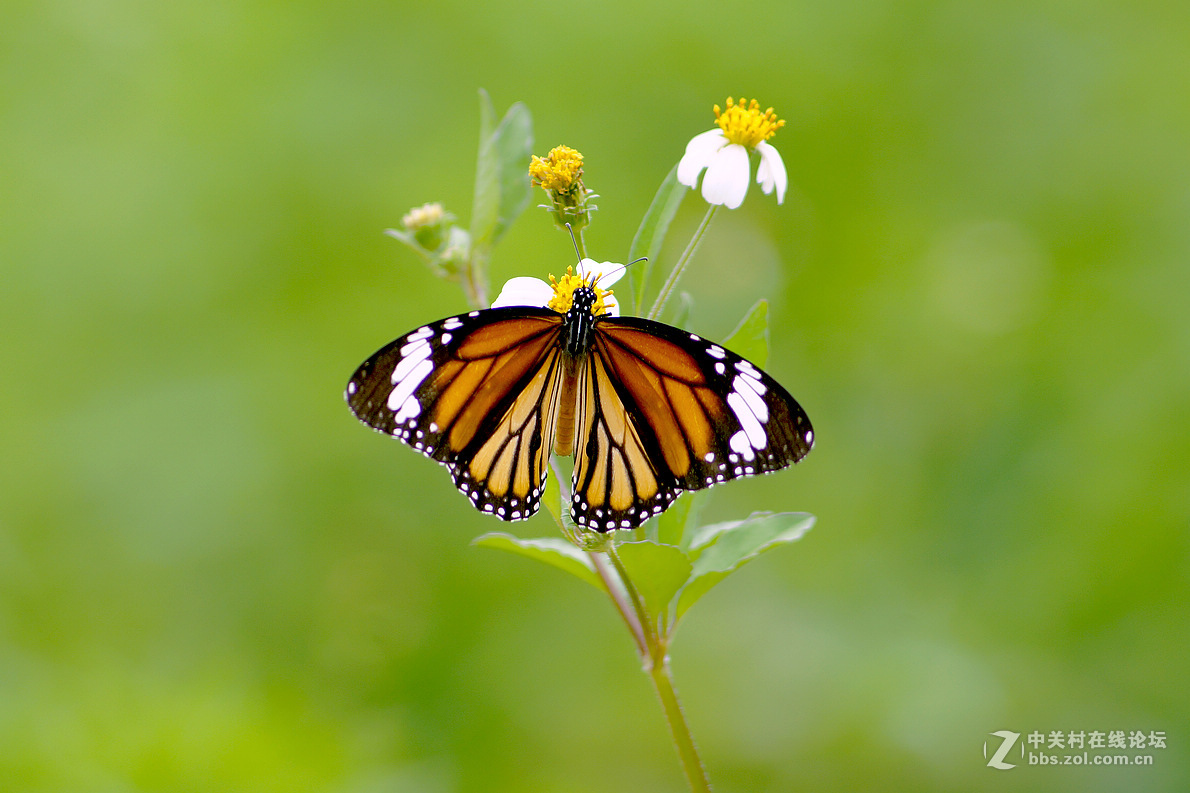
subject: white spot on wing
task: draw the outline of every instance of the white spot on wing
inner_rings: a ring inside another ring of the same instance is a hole
[[[412,370],[430,357],[432,351],[430,345],[424,341],[418,341],[405,346],[401,351],[404,356],[394,369],[391,379],[394,385],[405,379]]]
[[[759,373],[755,369],[751,369],[740,372],[746,376],[739,381],[749,387],[759,395],[763,395],[768,389],[760,379]]]
[[[754,453],[745,430],[741,429],[732,436],[729,442],[730,447],[744,459],[750,462],[754,457]]]
[[[741,359],[734,364],[740,372],[753,378],[759,380],[760,376],[758,372],[748,360]]]
[[[422,359],[407,373],[401,378],[390,395],[388,402],[389,409],[398,410],[412,394],[433,369],[433,363],[427,359]]]
[[[413,395],[409,395],[401,404],[396,414],[395,418],[398,423],[407,420],[411,420],[415,417],[420,414],[421,408],[420,404]],[[418,443],[415,448],[420,448],[422,444]],[[390,398],[390,408],[392,401]]]
[[[765,387],[749,377],[738,375],[734,381],[735,393],[739,394],[753,414],[762,424],[768,421],[769,415],[767,405],[761,395]]]
[[[411,342],[421,339],[426,339],[432,336],[434,332],[432,328],[425,325],[407,336],[407,340]]]
[[[763,448],[766,444],[766,436],[762,425],[745,400],[738,392],[733,392],[726,397],[728,404],[739,421],[748,441],[750,447],[757,450]],[[745,458],[751,460],[750,456]]]

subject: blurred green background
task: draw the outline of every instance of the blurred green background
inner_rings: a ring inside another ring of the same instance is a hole
[[[7,791],[681,791],[686,788],[659,709],[618,617],[594,591],[555,571],[468,543],[503,524],[475,513],[436,466],[359,425],[340,397],[353,367],[400,332],[464,309],[461,296],[381,231],[430,199],[469,217],[481,86],[500,111],[522,99],[533,112],[538,154],[561,142],[583,151],[600,210],[587,238],[596,259],[621,259],[658,183],[727,96],[756,96],[789,121],[776,138],[792,184],[783,207],[753,189],[741,210],[719,213],[684,285],[696,304],[690,328],[720,339],[758,296],[772,298],[772,371],[815,420],[817,450],[796,470],[716,490],[704,518],[727,519],[758,509],[813,511],[820,521],[803,541],[765,556],[719,587],[688,617],[674,648],[676,678],[712,779],[720,791],[873,790],[1184,791],[1190,784],[1190,619],[1190,7],[1180,2],[529,3],[155,3],[8,0],[0,29],[0,691],[0,789]],[[994,731],[1165,731],[1168,742],[1148,768],[986,768],[983,744]],[[559,271],[572,260],[571,242],[531,207],[495,251],[492,280]],[[703,211],[695,194],[680,213],[661,264],[671,263]],[[552,533],[547,516],[512,528],[525,537]]]

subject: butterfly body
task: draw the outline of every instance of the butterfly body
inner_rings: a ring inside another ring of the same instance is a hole
[[[574,290],[572,307],[564,314],[563,324],[564,346],[567,354],[573,357],[585,355],[589,350],[591,342],[591,332],[598,317],[591,312],[596,300],[595,291],[589,287],[583,286]]]
[[[699,336],[648,319],[594,314],[597,295],[591,287],[579,286],[566,312],[523,305],[475,311],[419,328],[384,347],[360,366],[347,385],[346,400],[357,417],[374,429],[397,438],[450,469],[455,485],[478,509],[506,520],[525,520],[539,509],[551,452],[574,456],[572,515],[578,525],[602,531],[635,527],[668,508],[682,491],[702,489],[734,478],[779,470],[803,458],[813,445],[813,431],[806,413],[776,381],[744,359]]]

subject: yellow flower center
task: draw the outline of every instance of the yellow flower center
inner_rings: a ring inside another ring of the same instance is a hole
[[[549,152],[545,158],[534,155],[529,168],[529,172],[534,184],[539,185],[548,191],[556,193],[567,193],[573,190],[576,185],[581,185],[582,166],[583,158],[582,154],[575,150],[565,146],[557,146]]]
[[[773,136],[780,127],[784,126],[785,121],[777,118],[771,107],[762,112],[758,102],[754,99],[746,106],[746,100],[741,98],[738,104],[729,96],[726,109],[722,111],[718,104],[714,106],[716,122],[723,131],[729,142],[751,148]]]
[[[565,275],[558,280],[551,274],[549,278],[555,295],[547,302],[547,307],[560,313],[565,313],[573,306],[573,296],[575,289],[581,286],[592,286],[596,294],[596,300],[592,308],[593,315],[597,316],[607,313],[607,307],[604,298],[613,294],[613,290],[605,290],[594,284],[592,279],[584,279],[574,273],[572,267],[568,267]]]

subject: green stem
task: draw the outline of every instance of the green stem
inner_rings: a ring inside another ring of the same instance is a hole
[[[719,205],[712,204],[708,208],[707,212],[687,245],[661,289],[652,308],[647,316],[648,319],[657,319],[666,302],[693,256],[709,224]]]
[[[597,552],[587,551],[597,573],[600,577],[608,591],[616,610],[621,616],[633,637],[637,647],[638,652],[642,659],[648,656],[649,649],[642,626],[633,610],[624,600],[617,581],[608,569],[603,557]]]
[[[711,788],[675,689],[668,657],[668,639],[658,631],[664,628],[654,624],[613,546],[609,546],[608,554],[627,590],[644,632],[648,648],[647,654],[642,656],[645,671],[649,674],[661,702],[681,764],[693,793],[709,793]]]
[[[641,626],[646,648],[642,655],[642,660],[646,666],[651,666],[659,645],[658,635],[655,626],[652,622],[640,596],[612,543],[608,545],[607,554],[624,586],[631,601],[637,619]]]
[[[484,283],[486,279],[484,273],[486,269],[482,256],[477,252],[473,252],[462,275],[461,284],[465,297],[472,308],[477,310],[488,308],[488,302]]]
[[[699,756],[674,686],[668,656],[663,653],[661,657],[653,660],[649,672],[667,718],[678,754],[689,784],[693,793],[709,793],[711,789],[710,783]]]
[[[606,547],[606,554],[616,571],[619,582],[615,581],[598,553],[588,551],[597,572],[603,581],[615,606],[632,634],[644,667],[655,687],[686,777],[693,793],[710,793],[711,787],[697,750],[674,685],[668,655],[668,638],[659,633],[659,627],[650,617],[642,599],[615,549],[614,543],[609,541]],[[559,485],[562,506],[569,503],[568,487],[561,474],[556,457],[551,454],[551,468]],[[571,535],[575,529],[563,507],[558,522],[564,534]],[[622,585],[631,602],[631,607],[620,597],[618,583]]]
[[[642,659],[648,657],[649,649],[644,630],[636,612],[624,600],[621,586],[619,581],[610,572],[600,553],[588,550],[587,553],[597,574],[603,582],[615,609],[623,619],[633,638]],[[560,498],[560,508],[557,523],[564,536],[573,538],[578,531],[570,517],[567,507],[571,500],[570,489],[560,469],[556,455],[551,454],[550,459],[551,469],[559,488]]]

